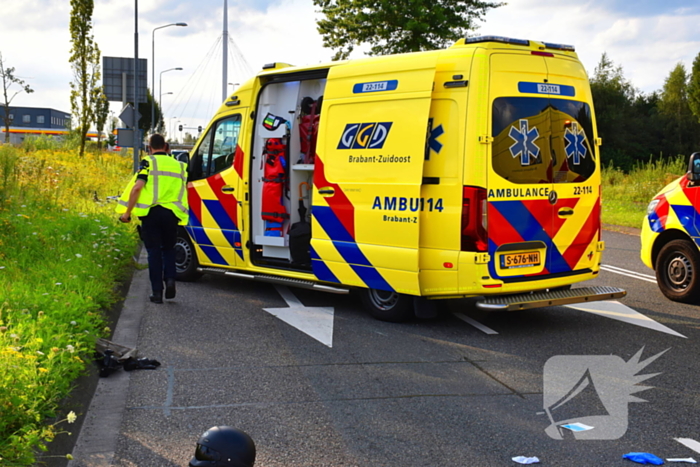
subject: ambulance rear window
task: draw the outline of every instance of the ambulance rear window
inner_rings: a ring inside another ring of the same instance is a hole
[[[501,97],[494,100],[492,126],[493,145],[492,158],[493,169],[497,174],[514,183],[522,184],[567,183],[578,183],[586,180],[595,172],[596,162],[592,144],[593,137],[591,113],[589,104],[576,101],[543,97]]]

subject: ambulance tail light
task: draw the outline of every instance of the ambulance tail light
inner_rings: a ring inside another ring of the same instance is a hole
[[[466,186],[463,189],[463,200],[461,224],[461,251],[471,251],[486,252],[488,249],[487,226],[487,198],[485,188]]]

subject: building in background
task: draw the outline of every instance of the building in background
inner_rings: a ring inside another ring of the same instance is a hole
[[[71,117],[70,113],[48,108],[20,107],[10,107],[10,114],[12,121],[10,128],[10,144],[20,144],[28,136],[37,136],[41,135],[62,136],[66,135],[69,131],[71,121]],[[0,143],[4,142],[4,138],[6,129],[4,123],[4,108],[0,107]],[[96,138],[98,134],[94,131],[89,131],[87,137]]]

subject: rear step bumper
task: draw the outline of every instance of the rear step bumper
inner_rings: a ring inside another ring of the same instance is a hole
[[[261,281],[278,284],[327,292],[339,294],[349,294],[349,288],[337,287],[321,284],[311,281],[261,274],[244,273],[220,268],[206,267],[199,267],[197,270],[202,273],[222,275],[251,280]]]
[[[556,290],[552,291],[483,298],[476,302],[476,306],[481,309],[495,311],[514,311],[542,307],[615,299],[623,297],[628,293],[624,290],[615,287],[601,286],[563,290]]]

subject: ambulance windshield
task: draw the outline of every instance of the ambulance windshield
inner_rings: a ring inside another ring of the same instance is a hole
[[[589,105],[585,103],[569,100],[540,97],[502,97],[494,100],[493,107],[492,134],[493,138],[492,164],[495,172],[511,182],[521,184],[562,183],[577,183],[585,181],[594,173],[596,165],[595,155],[591,141],[593,137],[591,113]]]

